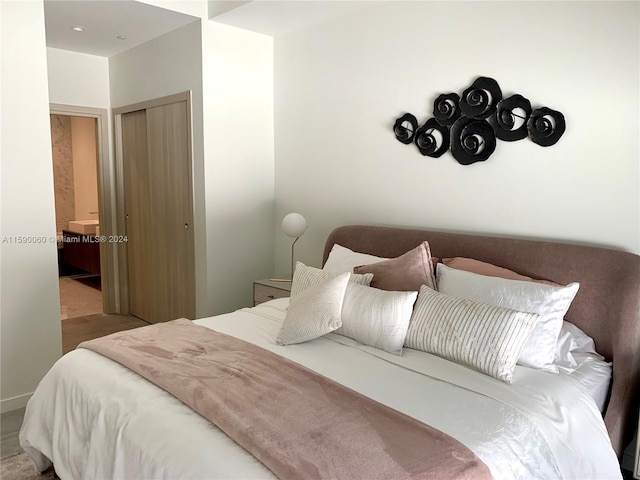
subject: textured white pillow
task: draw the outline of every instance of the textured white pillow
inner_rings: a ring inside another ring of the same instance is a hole
[[[296,268],[294,273],[290,295],[290,298],[293,299],[302,292],[311,286],[316,285],[336,276],[340,273],[347,273],[345,272],[334,273],[308,266],[298,261],[296,264]],[[364,285],[369,286],[373,277],[373,273],[365,274],[356,274],[350,273],[349,281]]]
[[[438,290],[444,293],[480,302],[525,312],[537,313],[540,317],[518,360],[519,364],[555,373],[559,372],[554,362],[556,345],[565,315],[579,288],[579,283],[572,283],[563,287],[558,287],[535,282],[515,280],[486,276],[451,268],[439,263],[437,269]]]
[[[578,365],[573,353],[587,353],[596,355],[601,358],[603,358],[596,352],[594,340],[581,330],[580,328],[569,322],[564,321],[557,342],[554,363],[559,366],[564,367],[564,371],[574,370]]]
[[[287,313],[275,342],[282,345],[301,343],[317,338],[333,331],[341,326],[341,313],[345,292],[349,278],[349,274],[345,272],[325,281],[310,287],[298,295],[295,299],[291,299]]]
[[[372,255],[355,252],[347,248],[337,244],[334,244],[323,269],[329,272],[337,273],[348,272],[353,272],[353,267],[375,263],[388,259]]]
[[[440,293],[426,286],[421,286],[405,341],[405,346],[435,354],[460,364],[469,366],[506,383],[511,383],[517,359],[538,319],[538,314],[521,312]]]
[[[381,349],[396,355],[401,355],[404,342],[417,293],[416,291],[406,292],[386,291],[349,282],[347,286],[342,311],[342,325],[334,333],[354,339],[366,345]]]

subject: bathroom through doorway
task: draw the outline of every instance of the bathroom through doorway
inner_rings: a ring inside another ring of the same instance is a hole
[[[61,308],[60,315],[62,320],[90,315],[115,312],[117,307],[113,292],[113,269],[109,247],[101,240],[110,229],[102,220],[109,217],[109,203],[105,202],[104,181],[105,156],[108,160],[107,126],[107,111],[103,109],[52,104],[50,108],[52,158],[53,164],[60,300]]]
[[[99,227],[98,183],[97,174],[97,120],[92,117],[81,117],[57,114],[50,114],[57,239],[58,267],[60,287],[61,320],[103,312],[101,285]]]

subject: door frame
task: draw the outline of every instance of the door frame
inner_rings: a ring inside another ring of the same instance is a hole
[[[192,198],[190,200],[193,210],[193,126],[192,92],[190,90],[112,109],[114,130],[115,159],[114,163],[115,175],[115,221],[114,225],[116,233],[121,231],[120,235],[126,235],[126,220],[123,153],[122,136],[122,115],[140,110],[186,101],[187,108],[188,154],[190,167],[191,189]],[[118,282],[119,312],[129,314],[128,255],[126,242],[115,243],[118,268],[117,272]]]
[[[96,119],[96,130],[97,136],[96,143],[98,190],[99,221],[101,234],[107,238],[113,237],[116,233],[114,222],[114,215],[115,211],[112,164],[110,160],[110,147],[108,127],[109,114],[107,109],[62,104],[50,103],[50,114],[57,115],[80,117],[87,117]],[[118,280],[118,261],[114,244],[109,242],[100,242],[101,277],[103,313],[119,313],[120,304]]]

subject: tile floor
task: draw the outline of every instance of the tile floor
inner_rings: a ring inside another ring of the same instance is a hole
[[[75,278],[71,276],[59,277],[61,309],[61,320],[100,313],[103,313],[102,302],[102,291],[85,284],[80,281],[81,277]]]

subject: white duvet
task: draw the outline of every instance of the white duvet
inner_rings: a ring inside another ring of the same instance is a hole
[[[196,321],[200,325],[246,340],[306,366],[378,401],[442,430],[465,444],[485,462],[496,479],[621,479],[619,465],[596,404],[575,379],[563,374],[556,375],[518,366],[511,385],[423,352],[408,349],[399,357],[333,334],[301,345],[277,346],[274,341],[286,313],[287,299],[278,299],[253,308]],[[52,463],[61,479],[230,479],[273,478],[272,473],[214,426],[169,394],[123,367],[91,351],[79,348],[60,359],[42,381],[29,402],[20,436],[21,444],[42,471]]]

